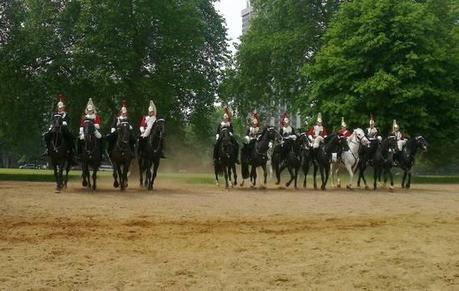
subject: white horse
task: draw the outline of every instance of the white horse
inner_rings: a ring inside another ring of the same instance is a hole
[[[339,176],[339,171],[340,165],[344,165],[347,170],[349,174],[349,183],[346,187],[348,189],[352,189],[354,172],[357,167],[359,160],[359,151],[362,146],[368,146],[369,142],[363,130],[358,128],[353,131],[351,136],[347,140],[349,150],[342,152],[340,159],[334,159],[331,164],[332,187],[336,186],[335,185],[335,174],[337,178],[337,187],[340,188],[341,186],[341,182]]]

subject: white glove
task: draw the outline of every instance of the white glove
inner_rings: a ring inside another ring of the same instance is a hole
[[[250,141],[250,137],[249,136],[245,136],[244,139],[244,140],[247,145]]]
[[[84,140],[84,134],[83,127],[80,127],[79,132],[80,140]]]
[[[67,122],[65,121],[64,120],[62,124],[64,125],[62,126],[67,126]]]
[[[219,134],[216,134],[216,140],[220,139],[219,138]]]
[[[295,135],[290,135],[290,138],[294,140],[294,142],[297,138],[297,136]]]
[[[94,126],[96,129],[100,129],[100,125],[99,124],[95,124]]]
[[[117,130],[115,128],[111,128],[111,133],[113,133]]]
[[[145,131],[145,127],[141,126],[140,128],[140,132],[143,134]]]

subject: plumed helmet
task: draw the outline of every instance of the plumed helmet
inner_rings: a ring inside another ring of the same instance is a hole
[[[256,120],[257,126],[261,125],[260,124],[260,121],[258,112],[255,110],[254,111],[252,115],[253,119],[252,117],[252,123],[254,119],[255,120]]]
[[[149,114],[150,112],[154,112],[155,115],[157,112],[156,106],[154,102],[152,101],[154,100],[150,100],[150,103],[148,109]]]
[[[223,114],[224,119],[228,119],[230,122],[232,118],[232,113],[228,106],[225,106],[224,109],[224,116]]]
[[[92,98],[89,98],[88,102],[86,106],[85,113],[87,114],[92,111],[95,115],[96,113],[96,109],[92,100]]]
[[[57,104],[57,108],[60,109],[66,108],[65,107],[64,101],[65,97],[63,94],[61,94],[58,96],[59,100]]]
[[[323,119],[322,121],[322,115],[319,111],[318,115],[317,120],[318,123],[322,123]]]
[[[399,126],[394,118],[393,123],[393,131],[398,131],[399,130]]]
[[[344,117],[342,117],[341,122],[341,127],[346,128],[347,126],[346,122],[344,121]]]
[[[124,101],[123,99],[122,104],[120,111],[121,114],[127,114],[128,112],[127,107],[127,103],[125,99]]]
[[[370,118],[369,122],[370,126],[374,126],[375,124],[375,122],[372,114],[370,114]]]
[[[289,113],[285,112],[281,115],[280,121],[280,125],[282,126],[286,126],[284,125],[288,124],[288,114]],[[286,120],[287,118],[287,122]]]

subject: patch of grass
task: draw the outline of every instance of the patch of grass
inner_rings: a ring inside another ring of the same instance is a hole
[[[427,184],[459,184],[459,176],[416,176],[412,177],[412,183]]]
[[[41,182],[55,182],[54,174],[52,170],[28,169],[0,169],[0,181],[18,181]],[[69,173],[69,180],[80,179],[81,175],[81,171],[72,171],[72,169]],[[111,174],[104,172],[99,172],[101,176],[107,176]]]

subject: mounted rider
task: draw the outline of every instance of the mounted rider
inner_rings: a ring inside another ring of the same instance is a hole
[[[82,150],[82,143],[84,140],[84,126],[85,122],[91,120],[94,124],[95,130],[94,134],[97,139],[100,140],[100,145],[102,148],[102,141],[101,143],[102,136],[99,130],[100,130],[101,126],[101,119],[99,115],[97,113],[96,108],[92,100],[92,98],[89,98],[84,113],[81,118],[80,121],[79,135],[78,150],[78,154],[81,154]]]
[[[245,158],[249,159],[252,151],[254,147],[255,143],[261,135],[260,123],[260,119],[258,114],[256,110],[252,113],[251,123],[250,127],[247,130],[246,135],[244,138],[244,142],[243,151],[247,157]]]
[[[232,124],[231,125],[232,114],[230,110],[227,106],[225,106],[224,111],[223,117],[223,121],[218,125],[217,129],[216,138],[216,142],[214,146],[213,157],[213,158],[215,162],[218,158],[218,149],[220,145],[221,140],[220,135],[222,130],[224,129],[228,129],[231,137],[232,143],[233,143],[235,147],[235,151],[236,163],[240,164],[239,163],[238,154],[239,150],[239,146],[235,138],[234,137],[234,132]]]
[[[337,133],[338,137],[343,138],[348,138],[353,134],[347,129],[347,125],[344,119],[344,117],[342,117],[341,122],[341,128]]]
[[[112,123],[111,130],[110,134],[107,135],[108,145],[108,152],[109,154],[112,150],[114,145],[118,137],[118,130],[119,126],[125,123],[129,124],[129,128],[131,133],[129,143],[132,154],[134,151],[135,140],[132,133],[133,129],[132,125],[131,125],[128,117],[128,113],[127,104],[125,100],[123,100],[122,103],[118,116],[115,117]]]
[[[148,115],[142,117],[140,121],[139,128],[140,134],[141,132],[139,139],[139,155],[145,144],[157,119],[157,108],[153,100],[150,100],[149,106],[148,109]],[[161,151],[160,156],[161,158],[165,158],[164,151],[163,153],[164,145],[164,139],[161,139],[160,144],[161,142]]]
[[[327,136],[327,132],[326,128],[322,125],[322,116],[320,112],[317,117],[317,121],[316,125],[309,129],[308,134],[307,132],[308,138],[313,145],[314,149],[318,148],[320,144]]]
[[[372,114],[370,115],[369,126],[365,132],[366,137],[368,138],[370,142],[374,142],[372,141],[377,140],[380,142],[382,141],[382,137],[379,135],[379,131],[375,126],[375,122]]]
[[[397,143],[397,148],[399,152],[402,151],[403,148],[407,141],[403,135],[400,131],[399,125],[397,124],[396,120],[393,120],[393,122],[392,135],[395,136]]]
[[[73,161],[74,153],[74,137],[71,133],[68,128],[69,120],[69,116],[65,109],[64,99],[66,98],[61,93],[58,97],[59,99],[56,110],[52,116],[52,120],[58,117],[62,118],[62,131],[63,137],[68,145],[70,146],[70,154],[72,162],[77,163]],[[50,154],[48,150],[50,148],[51,140],[51,134],[54,130],[54,125],[55,124],[51,123],[47,131],[44,135],[44,139],[47,147],[46,151],[43,155],[45,156]]]
[[[281,154],[283,159],[287,157],[288,153],[291,149],[293,145],[293,143],[297,138],[294,128],[289,124],[289,120],[287,112],[284,112],[281,117],[280,120],[280,130],[279,132],[282,137],[281,148]]]

